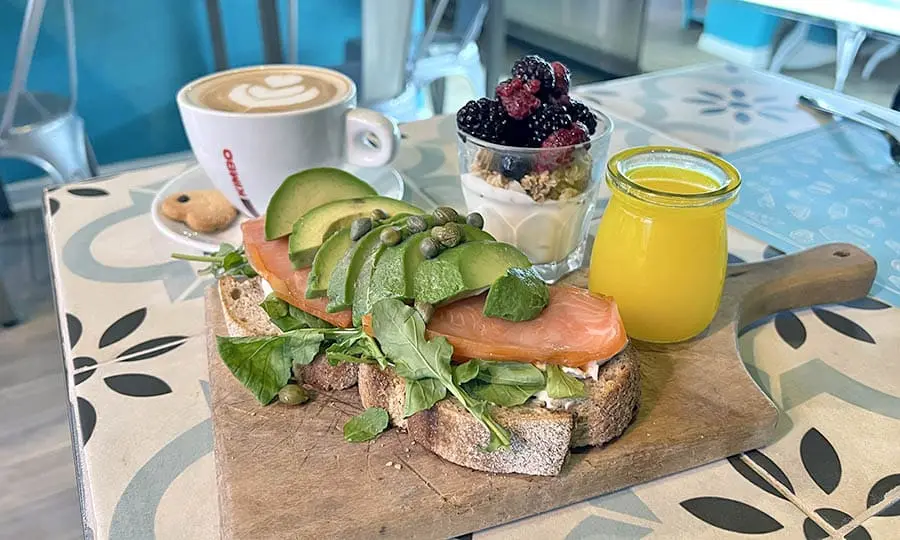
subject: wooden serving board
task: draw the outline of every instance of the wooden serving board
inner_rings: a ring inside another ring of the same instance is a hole
[[[864,297],[874,280],[876,262],[859,248],[845,244],[831,244],[793,255],[730,267],[720,310],[709,329],[695,340],[675,345],[635,344],[640,355],[643,396],[638,418],[620,438],[604,446],[570,456],[558,477],[486,474],[452,464],[415,445],[405,434],[393,429],[367,445],[343,442],[342,424],[362,409],[355,389],[320,395],[303,407],[259,406],[222,363],[216,352],[214,336],[227,334],[215,287],[207,292],[208,349],[222,537],[230,539],[291,538],[446,538],[483,529],[694,467],[766,444],[774,434],[778,411],[749,376],[737,353],[736,330],[746,323],[781,310]],[[585,272],[570,278],[576,284],[586,285]]]

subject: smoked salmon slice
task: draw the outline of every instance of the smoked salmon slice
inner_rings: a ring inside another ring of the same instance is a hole
[[[537,318],[529,321],[515,322],[483,316],[485,294],[469,298],[438,308],[427,326],[426,335],[428,339],[444,336],[454,348],[453,359],[464,360],[475,358],[503,361],[539,362],[574,367],[582,367],[593,361],[605,361],[622,351],[627,343],[627,336],[615,302],[609,297],[591,294],[588,290],[575,287],[558,285],[550,287],[550,302]],[[366,316],[363,321],[366,331],[371,334],[370,317]]]
[[[493,360],[549,363],[579,368],[593,361],[604,361],[619,353],[627,344],[626,333],[616,305],[612,298],[593,294],[582,288],[556,285],[550,287],[550,302],[538,317],[530,321],[514,322],[483,316],[484,294],[455,302],[437,309],[427,327],[427,337],[444,336],[454,348],[454,358],[462,360],[474,358]],[[305,293],[309,269],[295,270],[290,263],[287,238],[270,241],[265,240],[264,217],[242,223],[245,250],[251,264],[271,285],[277,296],[299,308],[337,326],[348,328],[351,324],[351,312],[327,313],[327,298],[307,299]],[[363,326],[371,335],[370,316],[363,318]]]
[[[306,299],[305,294],[310,267],[295,271],[289,258],[289,246],[287,237],[271,241],[265,240],[265,218],[261,217],[245,222],[241,225],[245,250],[248,260],[253,267],[271,286],[276,295],[283,300],[335,326],[344,327],[351,327],[351,311],[332,313],[326,312],[327,298]]]

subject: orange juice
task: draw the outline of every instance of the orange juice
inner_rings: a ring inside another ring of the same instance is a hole
[[[610,158],[607,179],[612,195],[598,230],[591,258],[589,285],[591,291],[613,296],[618,304],[628,335],[639,340],[658,342],[674,342],[688,339],[702,332],[712,320],[718,308],[727,267],[727,237],[725,211],[736,195],[740,180],[736,170],[721,159],[691,150],[649,147],[628,150]]]

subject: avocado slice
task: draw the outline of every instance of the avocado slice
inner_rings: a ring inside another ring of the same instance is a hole
[[[345,227],[329,237],[322,245],[315,256],[307,282],[306,298],[315,298],[325,296],[334,271],[344,256],[353,246],[353,242],[350,236],[350,227]],[[400,213],[385,221],[387,225],[395,222],[404,220],[409,214]]]
[[[311,209],[336,200],[376,196],[377,192],[368,184],[348,172],[336,168],[324,167],[305,170],[289,176],[275,192],[269,202],[266,213],[265,231],[267,240],[272,240],[290,234],[294,223]]]
[[[350,236],[350,231],[349,227],[341,230],[329,237],[322,245],[316,254],[307,281],[306,298],[312,298],[326,296],[328,286],[333,270],[353,243]]]
[[[415,299],[433,304],[440,304],[479,294],[489,287],[495,280],[507,273],[510,268],[529,268],[531,264],[527,257],[512,245],[490,241],[477,241],[463,243],[456,247],[445,251],[433,259],[422,261],[416,270],[414,282]]]
[[[403,214],[424,214],[423,210],[402,201],[385,197],[367,197],[335,201],[319,206],[310,210],[294,223],[289,245],[290,258],[295,268],[309,267],[313,262],[316,254],[325,240],[341,229],[348,227],[357,218],[368,216],[372,210],[380,209],[390,215]]]
[[[371,254],[383,246],[380,240],[380,233],[388,227],[401,224],[408,215],[404,214],[396,216],[382,225],[374,228],[349,248],[334,268],[327,287],[327,295],[330,301],[325,309],[329,312],[336,312],[351,308],[353,301],[356,282],[364,264]]]
[[[425,231],[411,236],[402,243],[395,246],[387,247],[378,260],[373,273],[370,286],[373,291],[369,294],[378,300],[386,298],[400,298],[411,301],[414,297],[414,279],[418,266],[425,259],[419,248],[421,241],[430,235],[430,231]],[[465,224],[461,226],[464,242],[495,240],[490,234],[480,229]]]
[[[532,269],[520,268],[510,268],[505,275],[498,278],[492,283],[483,307],[483,314],[488,317],[494,317],[516,322],[531,320],[537,317],[548,304],[550,292],[548,286]]]
[[[384,298],[376,296],[377,291],[371,287],[373,273],[379,258],[383,255],[385,248],[384,244],[379,244],[366,259],[363,264],[356,279],[353,295],[352,310],[352,320],[354,326],[359,326],[361,321],[362,316],[369,312],[376,302]]]

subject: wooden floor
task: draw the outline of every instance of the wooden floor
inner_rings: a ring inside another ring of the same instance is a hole
[[[0,221],[0,279],[21,322],[13,328],[0,328],[0,487],[0,539],[75,539],[83,536],[66,409],[66,393],[57,326],[53,310],[45,239],[40,211],[32,210],[19,213],[12,220]]]

